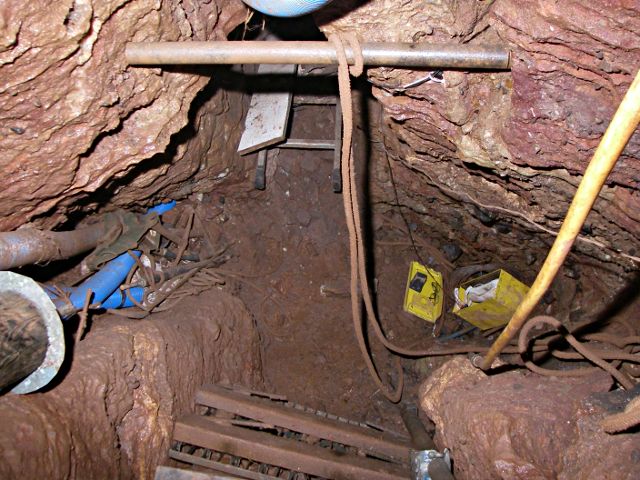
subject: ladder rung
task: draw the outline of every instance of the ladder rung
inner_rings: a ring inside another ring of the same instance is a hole
[[[337,147],[335,141],[322,140],[302,139],[289,139],[285,142],[280,144],[275,145],[274,148],[281,148],[304,149],[310,149],[333,150]]]

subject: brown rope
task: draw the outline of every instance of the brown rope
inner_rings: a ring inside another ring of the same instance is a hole
[[[184,253],[188,247],[194,220],[195,213],[193,209],[189,208],[186,225],[184,229],[183,235],[181,241],[177,246],[178,248],[175,260],[173,261],[173,265],[177,266],[180,262]]]
[[[640,395],[629,402],[623,412],[611,415],[605,418],[601,421],[601,425],[607,433],[613,433],[623,431],[640,424]]]
[[[598,356],[591,348],[580,342],[570,333],[563,327],[562,323],[553,317],[545,316],[539,316],[531,319],[524,325],[519,335],[518,346],[521,355],[528,369],[541,375],[563,377],[588,375],[596,369],[590,368],[584,368],[568,370],[553,370],[540,367],[525,357],[527,350],[529,332],[536,326],[542,324],[546,324],[551,326],[562,333],[566,341],[578,352],[586,359],[593,363],[614,377],[622,387],[628,390],[632,389],[635,385],[632,379]]]
[[[640,363],[640,355],[629,353],[616,348],[612,348],[607,350],[593,349],[592,352],[604,360],[618,360],[635,363]],[[584,357],[576,353],[560,351],[558,350],[552,350],[551,353],[554,357],[564,360],[584,360]]]
[[[343,36],[351,46],[355,59],[355,64],[351,69],[351,74],[357,76],[362,73],[363,65],[361,50],[357,37],[353,34],[331,34],[328,39],[335,45],[338,61],[338,81],[344,128],[341,153],[341,172],[343,187],[343,202],[349,238],[350,258],[350,283],[352,318],[355,332],[359,347],[371,376],[377,386],[390,401],[397,403],[401,398],[404,378],[399,359],[397,359],[398,383],[394,390],[386,386],[379,375],[368,350],[364,329],[361,319],[361,298],[358,290],[359,264],[364,262],[364,253],[362,249],[361,225],[355,178],[355,170],[352,164],[353,113],[351,87],[349,75],[349,68],[344,47]],[[369,292],[363,286],[362,292],[366,297]],[[360,273],[360,283],[363,280]]]
[[[464,346],[440,349],[415,350],[397,346],[386,338],[374,308],[366,268],[366,256],[363,238],[358,195],[352,156],[353,116],[352,96],[349,73],[355,76],[361,75],[363,69],[361,51],[357,38],[354,34],[331,34],[328,39],[335,45],[339,64],[338,73],[340,100],[343,114],[344,132],[341,152],[342,158],[341,173],[344,187],[343,202],[349,238],[350,258],[350,286],[353,324],[358,344],[372,379],[388,399],[397,403],[401,398],[404,379],[401,367],[397,356],[398,379],[396,389],[385,386],[377,371],[368,349],[361,317],[361,301],[364,301],[367,317],[378,339],[390,352],[411,357],[459,354],[469,352],[485,352],[488,348],[481,346]],[[566,330],[561,329],[562,335],[577,351],[580,355],[611,374],[626,389],[633,388],[633,381],[625,374],[617,369],[620,360],[633,361],[637,358],[619,351],[605,354],[618,360],[612,365],[601,358],[602,351],[595,351],[580,342]],[[549,370],[539,367],[529,360],[525,360],[526,367],[542,375],[569,376],[592,374],[595,369],[591,368],[566,371]],[[356,64],[349,70],[344,45],[344,39],[350,44]],[[550,317],[538,317],[533,324],[546,323],[557,329],[561,327],[560,323]],[[526,337],[530,328],[521,336],[518,348],[509,348],[509,352],[526,352]],[[541,351],[548,347],[542,345],[534,347],[534,351]],[[561,356],[575,356],[571,354],[553,352]]]
[[[75,343],[77,344],[81,340],[86,328],[89,313],[89,309],[93,293],[92,289],[88,288],[86,292],[83,307],[79,314],[79,319],[80,319],[77,331],[75,337]]]
[[[343,201],[349,238],[350,256],[350,286],[353,324],[358,344],[372,379],[388,399],[395,403],[401,399],[404,380],[403,373],[397,356],[397,386],[393,390],[384,385],[374,365],[368,350],[361,318],[361,294],[363,298],[367,316],[379,341],[391,352],[408,357],[418,357],[448,355],[488,351],[488,347],[480,346],[460,346],[438,349],[413,350],[395,345],[386,338],[374,309],[370,291],[365,262],[366,257],[363,239],[356,180],[352,159],[353,109],[348,65],[342,37],[336,33],[328,37],[336,48],[339,66],[338,73],[340,99],[343,115],[344,131],[341,155],[342,155],[341,171],[344,188]],[[343,36],[350,44],[354,54],[355,64],[351,71],[352,75],[360,74],[362,69],[361,50],[354,34]],[[518,348],[507,348],[504,353],[518,353]]]

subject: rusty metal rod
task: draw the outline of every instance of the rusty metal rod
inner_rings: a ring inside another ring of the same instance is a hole
[[[414,449],[419,450],[436,450],[436,446],[433,440],[429,435],[420,419],[418,415],[417,407],[411,405],[402,409],[401,414],[404,423],[411,437]],[[431,460],[428,467],[429,477],[433,480],[455,480],[447,464],[443,458],[436,458]]]
[[[197,42],[166,42],[128,43],[125,52],[127,62],[131,65],[221,64],[309,64],[322,65],[337,64],[337,57],[335,49],[329,42],[317,41],[225,41]],[[362,43],[362,54],[365,65],[374,66],[480,69],[509,69],[510,52],[501,46],[482,46],[455,44],[404,43],[395,42]],[[348,63],[354,63],[354,54],[350,46],[345,46]]]
[[[411,437],[412,443],[412,447],[417,450],[436,450],[435,443],[426,430],[418,415],[417,407],[413,406],[407,406],[401,410],[401,416],[406,427]]]

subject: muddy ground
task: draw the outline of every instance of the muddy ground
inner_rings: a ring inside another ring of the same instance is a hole
[[[210,220],[218,223],[224,240],[232,244],[233,259],[222,268],[235,274],[229,286],[243,301],[254,315],[261,339],[264,388],[316,409],[359,420],[401,428],[397,408],[388,402],[371,381],[355,339],[350,308],[348,240],[341,195],[332,192],[331,177],[333,151],[271,150],[268,161],[266,190],[260,191],[251,189],[253,171],[249,173],[242,192],[206,195],[203,202],[209,206]],[[409,262],[415,258],[406,237],[376,219],[375,223],[390,231],[383,236],[398,238],[403,245],[379,246],[374,251],[375,270],[379,308],[390,337],[397,337],[400,342],[419,337],[430,338],[431,327],[426,322],[401,311]],[[333,133],[332,108],[302,107],[296,109],[293,135],[298,138],[330,138]],[[374,339],[373,343],[376,362],[383,375],[393,370],[388,354],[380,349]],[[415,395],[416,382],[409,380],[405,399]]]

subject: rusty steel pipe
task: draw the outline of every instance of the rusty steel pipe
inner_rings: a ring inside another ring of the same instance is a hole
[[[332,43],[320,41],[223,41],[197,42],[166,42],[128,43],[125,52],[127,62],[131,65],[223,64],[304,64],[325,65],[338,63],[336,51]],[[479,69],[508,69],[510,62],[510,52],[501,46],[480,46],[455,44],[403,43],[391,42],[362,43],[362,54],[365,65],[374,66]],[[351,46],[345,46],[347,59],[350,64],[354,63],[354,54]]]
[[[100,222],[92,226],[72,231],[55,232],[51,231],[46,231],[30,228],[22,229],[10,232],[0,232],[0,270],[7,270],[27,265],[66,259],[95,248],[98,243],[107,233],[107,223]]]

